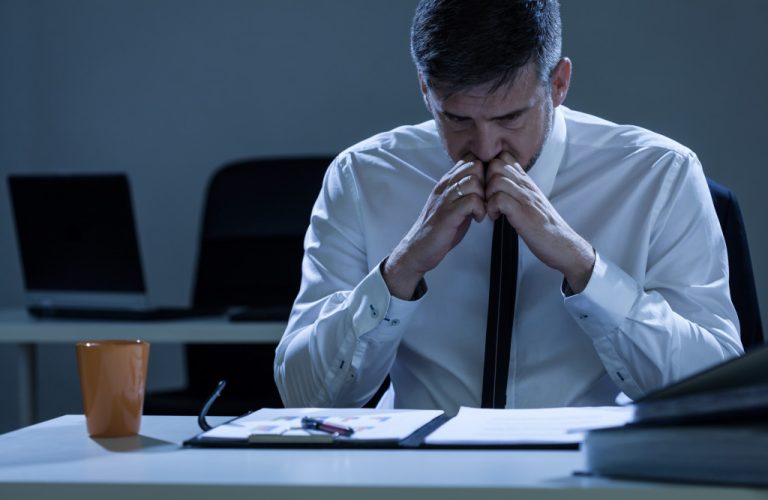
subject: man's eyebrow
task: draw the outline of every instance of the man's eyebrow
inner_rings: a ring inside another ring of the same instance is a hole
[[[443,110],[442,113],[445,116],[452,119],[459,119],[461,120],[468,119],[468,117],[457,115],[453,113]]]
[[[531,104],[522,108],[506,113],[502,115],[492,117],[491,120],[497,121],[500,120],[509,120],[514,119],[522,115],[534,107]],[[441,113],[445,116],[452,119],[465,120],[470,118],[465,116],[455,114],[445,110],[442,110]]]
[[[509,120],[514,119],[520,116],[531,109],[534,106],[529,106],[507,113],[503,115],[497,116],[490,118],[493,120]]]

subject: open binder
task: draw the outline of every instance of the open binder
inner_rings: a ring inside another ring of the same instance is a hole
[[[334,409],[303,408],[281,409],[265,408],[232,420],[200,434],[185,442],[185,446],[210,447],[300,447],[383,448],[416,447],[420,445],[424,437],[447,420],[441,410],[412,410]],[[338,425],[354,427],[355,433],[348,436],[302,428],[301,421],[305,415]]]
[[[185,446],[202,447],[263,447],[416,448],[578,449],[585,429],[613,426],[628,421],[632,409],[617,407],[527,409],[516,410],[463,408],[452,419],[439,410],[324,409],[316,408],[263,409],[232,420],[202,433],[185,442]],[[338,427],[346,427],[355,431],[349,436],[304,428],[301,421],[305,416]]]

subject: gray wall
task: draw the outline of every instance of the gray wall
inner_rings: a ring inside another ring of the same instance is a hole
[[[373,1],[333,0],[111,0],[0,0],[0,177],[13,172],[129,172],[133,188],[150,299],[155,305],[183,305],[189,301],[202,196],[210,173],[227,160],[244,157],[310,153],[331,154],[375,132],[426,118],[408,55],[408,26],[416,0]],[[766,68],[755,56],[768,45],[768,3],[760,0],[711,1],[697,0],[563,0],[564,50],[576,66],[568,105],[618,122],[638,124],[666,134],[697,151],[708,175],[731,187],[739,196],[746,218],[763,312],[768,311],[768,266],[759,259],[768,249],[760,217],[763,180],[761,136],[768,103],[758,83],[766,80]],[[39,350],[42,362],[40,402],[43,418],[80,410],[71,346],[47,346]],[[0,307],[22,305],[24,293],[4,180],[0,185]],[[183,383],[178,348],[153,353],[154,387],[174,386]],[[12,389],[16,374],[16,349],[5,345],[0,348],[0,380]],[[16,394],[12,390],[0,398],[0,430],[12,428]],[[54,379],[64,386],[54,390]]]

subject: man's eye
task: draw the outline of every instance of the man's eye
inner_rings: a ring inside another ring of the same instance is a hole
[[[521,116],[517,116],[515,117],[505,118],[498,120],[502,127],[509,128],[516,128],[522,125],[522,121]]]
[[[463,123],[468,121],[468,119],[469,118],[452,115],[445,114],[446,117],[449,121],[457,123]]]

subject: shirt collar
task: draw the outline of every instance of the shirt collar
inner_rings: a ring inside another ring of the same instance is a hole
[[[565,152],[566,134],[566,126],[564,116],[560,106],[554,109],[553,125],[550,133],[543,146],[540,156],[528,172],[528,174],[545,196],[549,197],[557,174]]]

